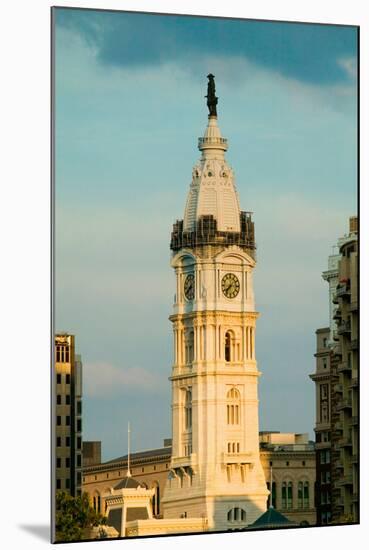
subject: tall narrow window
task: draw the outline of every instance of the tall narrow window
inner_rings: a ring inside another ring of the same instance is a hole
[[[236,425],[240,424],[240,393],[236,388],[232,388],[227,394],[227,425]]]
[[[303,483],[304,482],[300,481],[298,483],[298,509],[302,509],[303,507]]]
[[[152,500],[152,504],[153,514],[154,516],[158,516],[160,513],[160,488],[158,482],[154,482],[152,486],[155,490]]]
[[[293,505],[293,485],[291,481],[289,481],[287,487],[287,507],[288,509],[292,509]]]
[[[303,491],[303,507],[304,509],[308,509],[309,507],[309,482],[307,481],[304,482]]]
[[[189,389],[186,391],[185,400],[185,429],[187,430],[191,430],[192,426],[192,391],[193,390]]]
[[[186,364],[189,364],[193,362],[194,358],[194,333],[191,329],[191,331],[187,332],[185,343],[185,354]]]
[[[286,509],[287,507],[287,484],[288,483],[284,482],[282,484],[282,509]]]
[[[225,335],[225,360],[226,362],[230,362],[231,360],[231,333],[229,332],[228,331]]]

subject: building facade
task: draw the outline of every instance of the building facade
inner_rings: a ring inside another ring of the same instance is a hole
[[[329,257],[329,269],[323,273],[323,277],[329,284],[329,302],[330,326],[316,331],[317,336],[316,371],[311,377],[316,385],[316,459],[317,477],[316,496],[317,524],[354,522],[358,522],[358,272],[357,217],[351,217],[349,223],[349,233],[337,241],[339,253]]]
[[[260,432],[260,457],[261,463],[268,488],[272,487],[272,506],[296,524],[315,525],[316,521],[314,488],[315,484],[315,454],[314,445],[308,441],[307,434],[282,434],[275,432]],[[152,509],[152,517],[158,519],[163,518],[162,498],[170,471],[172,449],[170,440],[165,440],[165,444],[162,448],[134,453],[130,456],[130,468],[132,475],[143,487],[154,491],[151,503]],[[126,475],[127,469],[127,456],[123,456],[113,460],[84,468],[83,477],[83,490],[89,494],[91,504],[94,508],[102,513],[108,513],[107,501],[113,490]],[[239,527],[235,520],[233,525],[228,528]]]
[[[170,319],[173,325],[174,357],[171,376],[172,392],[172,454],[170,464],[170,476],[162,499],[164,518],[191,517],[207,517],[209,529],[226,530],[233,526],[236,509],[240,524],[251,524],[265,511],[268,493],[259,454],[258,429],[258,371],[256,359],[255,340],[257,313],[255,309],[253,287],[253,272],[255,265],[254,225],[250,213],[241,212],[233,172],[226,160],[227,140],[221,135],[216,114],[211,110],[206,130],[198,145],[202,157],[194,167],[183,220],[174,223],[171,239],[172,264],[176,279],[175,301]]]
[[[334,300],[337,306],[335,317],[337,325],[337,330],[335,336],[336,345],[338,384],[334,387],[337,394],[337,410],[339,417],[336,427],[340,433],[336,446],[338,453],[337,460],[333,465],[333,470],[337,471],[335,486],[336,493],[333,500],[332,514],[334,522],[359,522],[358,494],[359,488],[358,478],[359,474],[358,439],[358,372],[359,368],[358,347],[358,262],[357,217],[352,217],[349,222],[350,226],[348,235],[340,246],[339,279]]]
[[[69,492],[73,497],[81,494],[82,450],[82,365],[80,356],[75,353],[75,340],[74,335],[66,334],[56,334],[55,339],[55,408],[54,428],[55,444],[55,486],[55,490],[63,490]]]

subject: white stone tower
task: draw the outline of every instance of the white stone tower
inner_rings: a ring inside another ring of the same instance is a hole
[[[225,159],[227,140],[222,137],[217,121],[215,89],[213,75],[209,75],[208,96],[209,117],[204,137],[200,138],[198,146],[203,155],[194,168],[184,218],[174,224],[171,239],[172,263],[176,276],[176,292],[172,316],[174,339],[174,361],[170,378],[172,385],[172,452],[171,469],[162,502],[165,518],[194,517],[207,518],[209,529],[226,530],[245,526],[253,522],[265,511],[268,492],[259,456],[258,389],[258,372],[255,351],[255,328],[258,315],[255,311],[252,276],[255,265],[254,225],[249,212],[241,212],[232,170]]]

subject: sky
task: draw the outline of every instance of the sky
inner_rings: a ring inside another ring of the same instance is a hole
[[[348,229],[348,218],[357,211],[357,72],[356,29],[351,27],[77,10],[57,8],[55,15],[55,330],[73,333],[83,362],[83,439],[102,440],[104,460],[125,454],[127,422],[131,423],[133,451],[158,447],[171,434],[169,378],[172,358],[172,328],[167,316],[171,314],[174,286],[169,246],[171,228],[176,219],[182,219],[193,166],[198,159],[197,140],[207,125],[206,88],[208,72],[215,74],[219,125],[230,146],[226,157],[234,170],[242,210],[254,211],[258,261],[254,276],[256,308],[260,313],[256,335],[256,353],[261,376],[259,386],[260,430],[308,432],[312,439],[315,416],[314,385],[308,375],[314,371],[315,329],[328,325],[328,287],[321,277],[333,245]]]

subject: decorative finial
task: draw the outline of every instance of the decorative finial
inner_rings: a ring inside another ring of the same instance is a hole
[[[217,117],[217,113],[216,106],[218,102],[218,97],[216,97],[215,92],[215,86],[214,75],[210,73],[210,74],[207,75],[208,81],[207,95],[204,97],[207,97],[207,104],[209,111],[209,117],[213,116]]]

